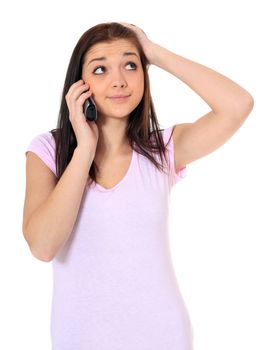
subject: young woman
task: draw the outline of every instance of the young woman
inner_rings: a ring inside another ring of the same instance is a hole
[[[149,40],[145,33],[134,25],[123,23],[103,23],[92,27],[82,35],[74,49],[67,72],[63,91],[57,128],[39,135],[32,139],[27,149],[26,176],[26,189],[23,219],[23,233],[33,255],[41,260],[53,263],[54,280],[51,323],[52,350],[146,350],[191,350],[193,346],[193,332],[192,325],[173,271],[168,244],[168,226],[169,196],[172,187],[185,176],[186,165],[214,151],[229,139],[243,123],[253,108],[253,98],[247,91],[226,77],[204,66],[180,56]],[[148,68],[152,64],[159,66],[187,84],[205,100],[212,110],[194,122],[175,125],[164,129],[160,129],[151,97]],[[98,117],[96,121],[86,121],[83,106],[88,97],[93,97],[97,109]]]

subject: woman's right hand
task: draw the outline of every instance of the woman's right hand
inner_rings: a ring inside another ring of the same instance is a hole
[[[99,134],[98,127],[94,121],[87,121],[83,112],[83,106],[86,99],[92,95],[88,85],[87,85],[82,79],[72,84],[68,92],[65,97],[66,101],[69,111],[69,118],[73,128],[77,141],[77,146],[85,149],[89,150],[89,154],[95,155]]]

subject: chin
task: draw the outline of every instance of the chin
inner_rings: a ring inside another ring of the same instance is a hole
[[[110,111],[108,109],[107,113],[101,113],[98,111],[99,116],[97,117],[103,116],[101,117],[107,118],[111,118],[109,117],[116,118],[128,118],[131,113],[133,112],[134,108],[132,109],[124,108],[120,109],[122,108],[118,109],[120,110],[116,110]]]

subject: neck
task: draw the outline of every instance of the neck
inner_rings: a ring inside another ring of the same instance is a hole
[[[98,117],[97,127],[98,125],[99,137],[96,152],[96,154],[106,157],[112,157],[120,155],[125,153],[131,148],[128,140],[126,136],[127,119],[108,119],[107,122],[101,119],[99,123],[99,118]]]

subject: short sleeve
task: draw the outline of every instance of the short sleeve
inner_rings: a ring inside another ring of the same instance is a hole
[[[56,144],[55,146],[55,141],[51,132],[47,132],[45,133],[39,134],[39,135],[32,139],[27,148],[25,154],[26,155],[28,151],[34,152],[49,168],[57,177],[56,171],[55,152]]]
[[[171,138],[167,146],[169,161],[170,170],[169,171],[171,179],[171,183],[172,187],[174,185],[182,179],[184,179],[186,176],[187,175],[186,166],[179,170],[178,173],[176,173],[174,163],[174,152],[173,135],[172,137],[171,134],[173,129],[173,126],[167,128],[165,128],[163,132],[163,137],[165,145],[166,145],[170,137],[171,136]]]

